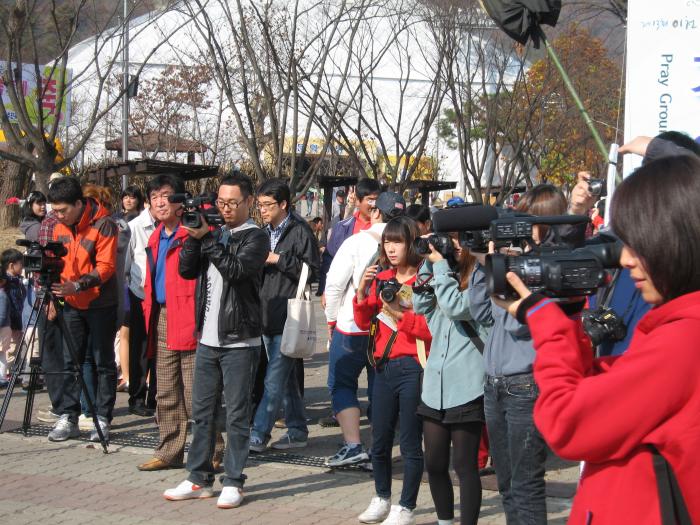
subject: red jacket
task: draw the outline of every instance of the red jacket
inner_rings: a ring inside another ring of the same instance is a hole
[[[76,225],[69,227],[57,221],[53,229],[53,240],[60,242],[67,248],[67,254],[63,259],[65,263],[61,276],[62,281],[80,282],[84,289],[77,294],[67,296],[66,301],[75,308],[83,310],[93,308],[117,305],[119,291],[114,277],[115,271],[118,229],[105,207],[88,197],[85,201],[84,210]]]
[[[528,321],[537,354],[534,364],[535,378],[541,392],[535,407],[535,423],[555,453],[564,458],[587,461],[569,519],[570,524],[657,525],[661,523],[659,501],[651,454],[646,445],[653,444],[671,465],[677,478],[693,523],[700,523],[700,369],[700,291],[680,297],[653,309],[640,320],[626,353],[616,358],[593,359],[589,341],[583,333],[580,321],[569,319],[556,304],[541,301],[528,310]]]
[[[179,256],[184,240],[188,234],[184,229],[179,227],[166,255],[165,283],[166,293],[167,321],[166,342],[168,350],[195,350],[197,343],[195,321],[195,294],[196,280],[183,279],[178,272]],[[147,258],[146,278],[144,288],[145,297],[143,303],[144,316],[148,338],[148,354],[150,358],[156,355],[157,344],[156,333],[158,309],[151,306],[155,303],[155,272],[159,249],[160,236],[164,224],[160,224],[150,236],[146,250]]]
[[[397,322],[398,333],[388,359],[395,359],[401,357],[409,356],[417,359],[416,338],[424,340],[426,345],[426,354],[429,353],[430,344],[432,337],[423,315],[416,314],[411,310],[403,311],[403,318]],[[369,293],[363,301],[358,303],[356,295],[353,299],[353,307],[355,322],[361,330],[369,330],[372,317],[380,311],[383,304],[376,290],[377,280],[388,280],[396,277],[396,269],[391,269],[378,273],[371,286]],[[379,329],[377,334],[374,355],[377,360],[381,358],[393,330],[384,323],[379,321]],[[415,281],[415,277],[404,283],[411,286]]]

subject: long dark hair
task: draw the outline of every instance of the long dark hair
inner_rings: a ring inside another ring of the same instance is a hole
[[[380,263],[382,267],[387,268],[391,266],[384,248],[384,242],[393,242],[406,244],[406,264],[409,266],[417,267],[421,260],[421,256],[415,251],[414,244],[414,240],[421,235],[417,225],[414,220],[406,216],[399,216],[389,221],[386,225],[382,235],[382,239],[380,249]]]
[[[654,285],[666,302],[685,294],[700,290],[700,229],[700,158],[689,156],[678,156],[658,159],[639,168],[616,189],[612,202],[611,223],[613,231],[640,258]]]

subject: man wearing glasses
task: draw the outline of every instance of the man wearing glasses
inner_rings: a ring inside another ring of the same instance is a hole
[[[266,449],[271,436],[271,430],[284,400],[287,432],[281,439],[271,445],[276,449],[302,448],[306,446],[308,433],[304,411],[300,383],[294,371],[298,361],[281,354],[280,345],[287,314],[287,300],[295,295],[303,263],[308,265],[312,276],[318,275],[319,266],[319,252],[318,243],[308,223],[292,210],[290,189],[281,179],[269,179],[258,187],[258,206],[269,237],[268,242],[269,253],[266,260],[260,294],[262,303],[262,334],[268,361],[264,384],[264,392],[256,412],[250,438],[250,451],[261,452]]]
[[[246,477],[243,473],[248,454],[252,386],[260,353],[261,309],[259,293],[263,267],[268,256],[269,238],[249,217],[254,200],[252,182],[247,176],[235,172],[222,179],[215,204],[224,219],[225,227],[211,231],[203,217],[202,226],[196,229],[181,227],[189,234],[180,253],[179,274],[193,285],[196,278],[196,331],[199,335],[195,361],[192,397],[192,440],[186,466],[190,476],[175,488],[166,490],[163,496],[169,500],[199,499],[213,496],[214,468],[211,461],[218,428],[225,426],[228,437],[224,460],[223,488],[217,502],[219,508],[235,508],[243,501],[242,488]],[[222,389],[225,415],[222,408]]]

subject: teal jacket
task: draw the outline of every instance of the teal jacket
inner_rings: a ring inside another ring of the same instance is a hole
[[[442,410],[465,404],[483,395],[484,389],[484,364],[482,355],[470,340],[460,321],[468,322],[485,338],[483,328],[473,321],[470,311],[470,303],[467,290],[461,290],[446,261],[442,260],[432,265],[427,259],[420,269],[417,281],[421,282],[428,278],[434,292],[414,293],[413,298],[414,311],[425,316],[433,338],[424,373],[422,395],[422,401],[430,408]]]

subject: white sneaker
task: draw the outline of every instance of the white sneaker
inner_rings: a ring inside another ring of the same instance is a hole
[[[362,514],[358,516],[358,520],[362,523],[380,523],[388,516],[392,508],[390,500],[375,496],[372,499],[367,509]]]
[[[84,414],[80,414],[78,421],[78,428],[82,431],[92,431],[94,428],[94,424],[92,418],[88,417]]]
[[[97,416],[99,426],[103,437],[105,442],[109,442],[109,435],[110,425],[106,418],[102,416]],[[99,442],[100,438],[98,433],[94,426],[93,426],[88,439],[92,442]]]
[[[386,518],[382,523],[382,525],[415,525],[416,521],[415,516],[413,511],[400,505],[392,505],[389,515]]]
[[[217,507],[223,509],[228,509],[235,508],[241,505],[244,496],[242,491],[239,487],[228,486],[223,487],[217,502]]]
[[[166,490],[163,494],[164,498],[171,501],[177,501],[191,499],[200,499],[213,497],[213,492],[212,487],[203,487],[194,484],[187,479],[179,484],[176,488]]]

